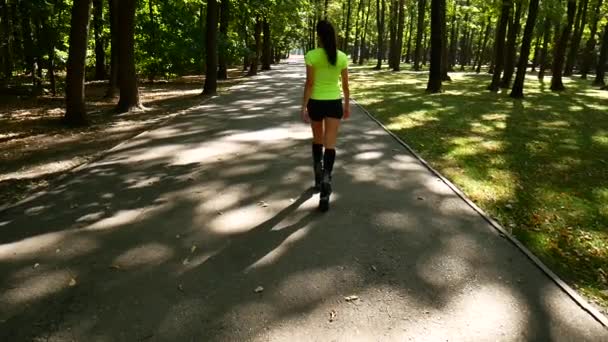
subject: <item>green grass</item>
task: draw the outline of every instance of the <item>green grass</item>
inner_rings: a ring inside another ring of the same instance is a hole
[[[496,94],[485,91],[491,76],[460,73],[451,73],[452,82],[444,83],[444,93],[431,95],[425,93],[427,73],[375,71],[366,66],[352,68],[352,92],[355,98],[390,129],[408,143],[436,168],[459,187],[476,203],[496,219],[562,277],[604,308],[608,308],[608,92],[592,88],[587,80],[564,79],[568,91],[553,94],[549,89],[550,77],[541,85],[533,75],[526,79],[525,100],[512,100],[506,93]]]

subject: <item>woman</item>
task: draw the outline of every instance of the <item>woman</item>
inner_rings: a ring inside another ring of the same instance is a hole
[[[320,201],[319,206],[320,210],[326,212],[329,208],[329,201],[332,190],[331,184],[333,167],[336,155],[335,151],[338,129],[343,118],[348,119],[350,115],[348,76],[348,59],[345,53],[337,50],[336,35],[333,27],[328,21],[320,21],[316,27],[320,48],[309,51],[305,56],[306,66],[306,81],[301,114],[304,121],[311,124],[313,136],[312,150],[315,181],[315,188],[320,191]],[[344,96],[344,106],[342,102],[339,81],[341,77]]]

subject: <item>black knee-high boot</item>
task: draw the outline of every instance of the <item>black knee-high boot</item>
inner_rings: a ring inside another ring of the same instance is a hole
[[[315,189],[320,189],[321,182],[323,177],[323,167],[322,163],[323,155],[323,144],[312,144],[313,163],[315,180]]]
[[[323,162],[324,166],[323,173],[323,179],[321,184],[321,188],[320,201],[319,206],[322,211],[327,211],[329,208],[329,200],[332,190],[331,184],[333,167],[335,161],[336,153],[335,149],[326,149],[324,155]]]

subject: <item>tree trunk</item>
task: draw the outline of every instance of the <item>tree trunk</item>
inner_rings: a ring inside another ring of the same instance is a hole
[[[574,20],[576,9],[576,0],[568,0],[568,11],[567,9],[568,17],[567,22],[560,37],[555,49],[552,71],[552,75],[551,90],[556,91],[561,91],[565,90],[562,79],[565,55],[568,43],[574,22]]]
[[[446,0],[442,0],[440,18],[441,16],[442,36],[442,43],[441,48],[442,48],[441,71],[441,81],[451,81],[451,78],[448,73],[449,71],[449,64],[448,47],[447,26],[446,10],[447,10]]]
[[[422,46],[422,42],[424,27],[425,14],[426,4],[426,0],[418,0],[418,23],[416,31],[416,42],[414,54],[414,64],[413,69],[418,72],[420,69],[421,54],[423,49]]]
[[[585,45],[582,59],[581,68],[581,78],[586,79],[594,59],[593,57],[595,49],[597,42],[596,37],[598,21],[600,18],[600,11],[602,7],[603,0],[598,0],[593,15],[591,22],[590,29],[590,36]]]
[[[448,62],[449,64],[448,69],[452,70],[453,66],[454,66],[456,61],[457,47],[457,39],[459,28],[459,24],[456,19],[457,5],[456,1],[453,4],[453,13],[451,19],[451,32],[450,37],[449,58]]]
[[[491,16],[489,16],[488,19],[483,37],[483,42],[481,43],[478,51],[478,55],[476,65],[477,65],[476,72],[478,75],[481,71],[481,69],[483,61],[484,53],[486,50],[490,35],[491,31],[491,22],[492,24]]]
[[[353,63],[356,63],[358,61],[359,47],[359,41],[361,28],[363,21],[363,14],[360,13],[364,10],[363,9],[364,0],[359,0],[359,3],[357,12],[355,20],[355,40],[353,48],[352,56]]]
[[[91,0],[74,0],[71,16],[70,34],[66,81],[66,111],[64,119],[69,125],[83,125],[87,124],[85,104],[85,68],[89,27],[89,23],[91,12]]]
[[[228,78],[227,69],[227,62],[226,58],[227,56],[228,34],[230,18],[230,0],[221,0],[220,7],[220,20],[219,37],[218,74],[218,80],[225,80]]]
[[[260,18],[256,18],[256,21],[254,31],[254,50],[252,58],[250,58],[250,66],[249,71],[247,75],[252,76],[257,75],[259,60],[260,62],[260,53],[262,42],[261,36],[263,28],[263,24]]]
[[[157,48],[155,35],[156,27],[154,14],[153,7],[153,0],[148,0],[148,7],[150,19],[150,31],[149,36],[150,40],[149,45],[149,52],[148,54],[152,62],[150,68],[148,78],[150,82],[154,81],[157,71],[158,65],[155,58],[155,52]]]
[[[411,8],[410,10],[409,27],[408,40],[407,45],[406,58],[405,63],[410,63],[412,59],[411,57],[412,51],[411,52],[412,39],[414,24],[414,12]]]
[[[467,63],[468,55],[468,40],[470,37],[470,33],[469,29],[466,25],[465,27],[461,42],[461,50],[460,57],[461,71],[464,71],[465,67]],[[468,10],[465,16],[464,21],[465,23],[469,23],[470,18]],[[467,10],[470,5],[470,0],[467,0],[466,4],[467,8]]]
[[[543,32],[543,43],[539,59],[539,66],[538,77],[539,81],[543,82],[544,78],[545,71],[548,67],[548,45],[551,38],[551,22],[548,16],[545,17]]]
[[[218,55],[218,0],[209,0],[207,3],[206,26],[206,54],[205,58],[206,64],[205,82],[204,84],[203,95],[215,95],[217,91]]]
[[[382,62],[384,45],[384,32],[385,14],[386,0],[376,0],[377,6],[377,28],[378,32],[377,39],[377,64],[375,68],[376,70],[380,70],[382,66]]]
[[[137,0],[120,0],[117,7],[119,35],[118,40],[118,53],[120,69],[119,78],[120,97],[117,107],[117,113],[124,113],[141,107],[138,90],[138,85],[135,64],[134,44],[135,32],[135,13]]]
[[[328,4],[329,1],[327,0],[325,0],[324,11],[324,19],[327,20]]]
[[[577,16],[568,54],[566,61],[566,65],[564,71],[564,76],[571,76],[573,72],[577,56],[578,56],[579,48],[583,33],[586,25],[586,21],[588,5],[588,0],[580,0],[579,5],[577,12]]]
[[[373,1],[369,0],[363,31],[362,33],[361,48],[359,59],[359,65],[363,65],[365,57],[366,57],[368,47],[367,46],[367,35],[369,19],[370,14],[372,7],[372,2]]]
[[[524,32],[521,51],[518,66],[517,73],[510,97],[515,98],[523,98],[524,94],[523,93],[525,77],[527,66],[528,57],[530,53],[531,43],[533,37],[536,20],[538,12],[539,0],[530,0],[528,15]]]
[[[390,39],[388,53],[388,60],[389,68],[393,68],[395,48],[397,39],[398,20],[398,9],[397,11],[398,0],[392,0],[391,2],[389,18],[390,18],[389,25],[390,29],[389,38]]]
[[[494,66],[492,82],[488,88],[489,91],[497,92],[500,88],[500,79],[505,59],[504,57],[506,29],[508,24],[512,5],[512,0],[503,0],[500,19],[498,25],[497,34],[495,43]]]
[[[442,67],[443,42],[445,18],[441,18],[443,13],[445,16],[445,11],[441,8],[445,8],[445,0],[431,0],[431,49],[430,66],[429,79],[426,91],[430,93],[438,93],[442,91],[442,79],[441,75]]]
[[[118,4],[119,0],[108,0],[109,6],[110,27],[111,43],[111,50],[110,73],[109,86],[106,93],[106,97],[111,98],[115,97],[118,84],[118,71],[119,67],[118,58],[118,38],[119,34],[118,15]]]
[[[393,71],[400,71],[401,58],[403,45],[405,22],[405,0],[399,0],[399,4],[398,11],[399,9],[398,22],[398,26],[396,44],[394,53],[393,58],[394,58],[393,67]]]
[[[4,75],[4,81],[8,82],[12,76],[13,64],[11,51],[12,41],[12,35],[11,28],[9,20],[10,14],[10,10],[6,0],[1,0],[0,3],[2,14],[2,30],[3,34],[2,45],[2,63],[3,69],[2,71]]]
[[[540,52],[539,54],[540,46],[541,37],[537,37],[535,41],[534,52],[532,61],[532,65],[531,70],[532,72],[536,71],[536,68],[538,64]]]
[[[263,22],[263,43],[262,66],[262,70],[266,71],[271,69],[271,61],[272,57],[271,52],[271,30],[270,25],[266,17]]]
[[[96,59],[95,68],[95,80],[101,80],[105,79],[105,52],[104,45],[102,37],[103,25],[103,0],[93,0],[93,20],[95,43],[95,61]]]
[[[346,23],[345,36],[343,42],[343,46],[342,50],[346,53],[348,50],[348,42],[350,34],[351,19],[352,7],[352,0],[347,0],[348,4],[347,5],[347,14]]]
[[[593,85],[603,87],[605,87],[605,67],[608,57],[608,24],[605,24],[604,30],[598,63],[596,69],[596,77],[594,81]]]
[[[501,88],[509,88],[511,84],[512,79],[515,67],[516,51],[516,44],[520,29],[521,25],[521,18],[523,10],[523,3],[516,3],[516,11],[512,22],[509,29],[507,41],[507,48],[504,71],[503,77],[501,83]],[[528,57],[526,56],[526,62]]]
[[[31,21],[31,12],[28,3],[27,5],[24,1],[21,5],[21,26],[23,41],[24,54],[27,72],[31,75],[32,83],[35,88],[37,81],[36,74],[36,68],[34,52],[34,45],[32,28]]]

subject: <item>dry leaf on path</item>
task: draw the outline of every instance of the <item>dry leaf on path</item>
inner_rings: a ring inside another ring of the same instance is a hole
[[[70,283],[69,281],[69,286],[72,287],[76,286],[77,284],[77,282],[75,278],[71,278]]]
[[[258,286],[254,291],[256,293],[260,293],[264,291],[264,288],[262,286]]]
[[[182,263],[184,265],[188,265],[190,261],[189,262],[189,258],[185,258]]]
[[[34,265],[34,269],[38,268],[40,265],[39,263],[35,263]]]
[[[353,302],[359,300],[359,297],[355,295],[350,295],[352,296],[347,296],[343,298],[348,302]]]
[[[196,251],[197,247],[196,245],[193,245],[190,250],[191,253],[194,253]]]
[[[336,318],[337,312],[335,310],[331,310],[329,314],[329,322],[334,322]]]

